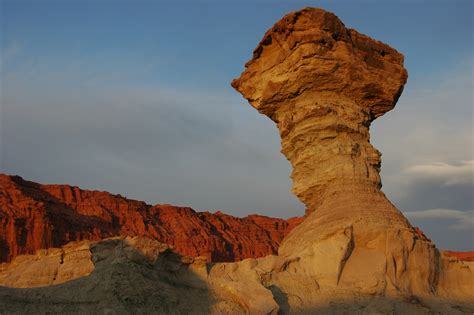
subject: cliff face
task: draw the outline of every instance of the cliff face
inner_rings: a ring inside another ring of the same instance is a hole
[[[190,208],[161,205],[150,206],[143,202],[128,199],[105,192],[89,191],[65,185],[42,185],[24,180],[19,177],[0,175],[0,262],[8,261],[20,254],[33,254],[37,249],[59,247],[71,241],[86,240],[96,240],[119,235],[132,235],[148,237],[171,245],[181,254],[195,257],[204,256],[210,261],[235,261],[250,257],[260,257],[275,253],[284,236],[303,219],[298,218],[286,220],[254,215],[243,218],[238,218],[220,213],[196,212]]]
[[[463,261],[467,261],[474,262],[474,251],[466,251],[462,252],[452,251],[445,251],[443,252],[446,256]]]
[[[73,261],[55,257],[79,257],[84,275],[76,280],[45,288],[20,290],[0,287],[0,299],[12,313],[24,311],[34,312],[135,313],[284,314],[472,314],[474,310],[474,263],[441,252],[390,203],[382,192],[379,172],[381,155],[369,143],[369,128],[371,121],[393,108],[406,80],[402,55],[386,45],[349,29],[333,14],[320,9],[307,8],[286,16],[267,32],[239,79],[233,80],[233,85],[249,100],[250,104],[276,122],[281,134],[283,151],[293,165],[294,192],[307,206],[307,217],[285,237],[276,255],[248,259],[238,262],[207,264],[203,260],[179,256],[157,241],[132,238],[109,239],[88,245],[88,252],[80,245],[40,253],[33,257],[18,257],[0,271],[0,284],[11,286],[36,278],[33,286],[57,283],[57,275],[80,276],[62,272],[75,265]],[[196,228],[195,222],[213,223],[226,238],[233,219],[217,214],[200,213],[185,221],[186,210],[165,212],[162,207],[157,212],[148,207],[126,225],[130,231],[142,226],[148,232],[183,225],[173,233],[208,230]],[[249,224],[269,227],[268,222],[260,217],[248,217]],[[250,233],[257,239],[254,229],[232,233],[231,238],[245,244],[239,233]],[[183,242],[195,243],[191,238],[182,237],[176,242],[177,248]],[[22,276],[31,264],[37,266],[23,281]],[[269,234],[278,237],[280,229],[275,227]],[[212,248],[219,252],[220,245],[207,241]],[[69,207],[78,208],[77,195]],[[149,218],[140,223],[139,216]],[[118,222],[129,221],[117,218]]]

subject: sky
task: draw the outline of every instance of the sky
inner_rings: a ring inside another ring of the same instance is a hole
[[[473,1],[430,1],[178,1],[46,0],[42,1],[0,0],[0,172],[19,175],[26,179],[42,183],[65,183],[87,189],[103,190],[155,204],[166,203],[191,207],[200,211],[222,211],[239,217],[254,213],[277,217],[302,216],[305,207],[291,194],[290,165],[281,153],[279,136],[275,124],[254,110],[230,85],[231,80],[239,76],[265,31],[286,14],[307,6],[318,7],[334,12],[349,27],[389,44],[404,54],[409,76],[407,85],[395,109],[373,122],[370,141],[382,152],[382,172],[383,190],[389,198],[417,226],[441,248],[460,250],[474,250],[473,39]]]

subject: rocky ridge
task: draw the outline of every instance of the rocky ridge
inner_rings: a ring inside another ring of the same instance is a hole
[[[55,286],[38,289],[0,288],[0,298],[12,312],[22,309],[32,312],[67,311],[128,313],[132,312],[242,314],[469,314],[474,313],[474,264],[444,254],[428,239],[416,230],[396,207],[391,204],[380,189],[380,153],[370,144],[369,128],[372,121],[394,107],[406,81],[402,55],[390,47],[346,27],[335,15],[320,9],[306,8],[286,16],[270,29],[256,49],[244,72],[232,84],[254,107],[277,123],[282,139],[282,150],[293,166],[293,191],[307,205],[307,217],[283,241],[277,255],[228,263],[205,264],[203,260],[177,256],[168,250],[162,251],[163,245],[137,239],[106,240],[90,247],[94,271],[87,276]]]
[[[205,314],[285,314],[289,313],[330,314],[350,313],[355,314],[467,314],[473,309],[468,300],[454,304],[435,297],[421,299],[417,296],[391,297],[368,294],[350,294],[346,291],[333,295],[327,294],[327,285],[305,276],[309,270],[299,270],[299,276],[292,269],[300,265],[297,259],[289,259],[279,256],[272,256],[233,263],[208,264],[205,257],[189,257],[178,255],[167,245],[154,240],[125,236],[96,241],[73,242],[61,248],[37,251],[36,255],[17,256],[10,264],[4,264],[0,270],[0,298],[3,313],[97,313],[110,312],[116,314],[143,313],[174,314],[192,313]],[[465,263],[442,256],[444,263],[453,264],[467,271],[474,263]],[[280,285],[274,285],[277,280],[283,282],[289,281],[292,294],[282,290]],[[314,268],[321,271],[321,266],[327,270],[331,262],[323,261]],[[457,286],[470,286],[469,279],[458,280]],[[308,305],[308,299],[314,301]]]
[[[466,251],[462,252],[456,251],[443,251],[444,255],[449,256],[447,257],[452,257],[458,260],[474,262],[474,252],[472,251]]]
[[[286,220],[257,215],[251,215],[244,218],[239,218],[221,213],[197,212],[190,208],[167,205],[158,205],[152,206],[140,201],[132,200],[105,192],[91,191],[65,185],[42,185],[24,180],[20,177],[0,174],[0,262],[8,262],[19,254],[34,254],[37,250],[62,246],[72,241],[89,240],[98,240],[109,237],[123,235],[147,237],[173,246],[177,253],[193,257],[205,256],[208,262],[235,261],[275,254],[282,239],[292,228],[301,222],[303,218],[294,218]]]

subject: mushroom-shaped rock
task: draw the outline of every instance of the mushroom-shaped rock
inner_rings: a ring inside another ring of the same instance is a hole
[[[369,142],[369,127],[372,121],[394,107],[407,79],[407,73],[403,66],[403,56],[394,49],[344,26],[337,16],[320,9],[307,8],[287,15],[270,29],[254,51],[253,57],[246,65],[245,71],[231,83],[257,110],[272,119],[278,126],[282,141],[282,151],[293,166],[293,191],[306,206],[308,213],[318,210],[331,194],[377,190],[381,187],[379,172],[381,162],[379,153]]]
[[[380,168],[381,164],[380,154],[370,143],[369,127],[372,121],[394,107],[407,80],[407,73],[403,65],[403,56],[391,47],[347,27],[333,14],[316,8],[306,8],[285,16],[266,33],[254,52],[243,73],[231,83],[259,112],[267,116],[277,124],[281,136],[282,152],[292,164],[293,193],[306,205],[306,219],[285,238],[279,249],[279,256],[298,259],[299,270],[307,275],[312,273],[321,287],[357,288],[370,294],[430,296],[439,289],[440,269],[439,252],[429,240],[420,238],[403,214],[388,200],[381,190]]]
[[[95,264],[94,270],[89,276],[54,286],[38,289],[15,289],[0,287],[0,299],[9,313],[49,313],[53,312],[118,313],[294,314],[474,314],[474,262],[464,262],[440,252],[420,231],[416,231],[380,190],[379,166],[380,154],[369,144],[369,125],[372,120],[394,107],[406,78],[401,55],[386,45],[346,28],[336,16],[319,9],[304,9],[286,16],[269,31],[257,48],[244,73],[232,83],[250,102],[253,106],[276,122],[281,132],[283,151],[293,165],[294,191],[308,206],[308,216],[285,238],[278,255],[227,263],[204,264],[204,259],[182,258],[154,241],[137,239],[105,240],[93,246],[85,258]],[[37,268],[45,261],[50,263],[51,274],[42,277],[41,282],[54,282],[56,269],[76,265],[49,255],[35,259]],[[14,281],[24,269],[24,258],[18,258],[0,273],[0,284]]]

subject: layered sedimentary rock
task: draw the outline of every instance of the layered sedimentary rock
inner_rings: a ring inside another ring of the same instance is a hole
[[[288,15],[273,26],[266,34],[255,50],[253,57],[246,65],[245,72],[231,84],[260,112],[276,122],[280,132],[283,153],[292,164],[293,191],[306,206],[308,214],[316,210],[321,213],[325,208],[331,208],[325,215],[332,221],[342,216],[338,212],[346,203],[340,201],[340,196],[361,194],[366,195],[380,192],[381,183],[379,172],[381,161],[379,152],[370,144],[369,128],[372,121],[393,108],[407,79],[407,73],[403,66],[403,56],[394,49],[346,27],[333,14],[317,10],[305,10]],[[406,225],[406,219],[398,218],[402,225]],[[336,203],[327,206],[328,201]],[[355,213],[350,215],[358,215],[360,208]]]
[[[276,122],[282,137],[282,150],[293,165],[294,192],[307,206],[307,218],[284,239],[277,255],[228,263],[205,264],[204,260],[182,257],[152,241],[133,239],[106,240],[89,247],[93,270],[89,275],[59,285],[38,289],[0,288],[0,299],[11,312],[64,312],[167,313],[273,314],[472,314],[474,310],[474,263],[463,261],[439,251],[432,242],[418,230],[412,227],[402,213],[391,204],[382,192],[379,174],[380,155],[369,143],[369,127],[371,122],[394,106],[406,80],[402,55],[386,45],[348,28],[333,14],[319,9],[307,8],[286,16],[266,33],[242,75],[232,83],[258,110]],[[5,267],[3,283],[7,283],[16,269],[15,265]]]
[[[355,245],[375,249],[390,245],[382,249],[391,262],[393,281],[397,282],[395,261],[404,265],[408,254],[416,244],[424,248],[419,254],[430,263],[430,269],[435,270],[436,251],[428,242],[419,239],[401,212],[392,205],[381,191],[380,169],[381,155],[370,143],[369,127],[372,121],[393,108],[407,79],[407,73],[403,66],[403,56],[387,45],[347,28],[334,14],[320,10],[307,9],[287,15],[267,32],[255,50],[253,57],[246,65],[245,71],[232,84],[259,112],[265,114],[277,124],[280,132],[283,153],[292,164],[293,191],[307,207],[308,219],[286,239],[280,250],[284,255],[303,252],[313,242],[344,229],[347,240],[340,243],[348,251],[341,254],[341,258],[349,256]],[[387,233],[387,228],[395,234]],[[422,279],[431,282],[435,279]]]
[[[474,302],[474,276],[471,267],[452,264],[438,251],[433,243],[414,229],[403,215],[382,193],[380,176],[381,154],[370,143],[369,127],[372,121],[394,108],[407,80],[407,73],[403,65],[403,55],[387,45],[346,27],[334,14],[318,9],[307,8],[286,16],[267,31],[241,76],[231,84],[247,99],[252,106],[275,122],[280,132],[283,153],[292,164],[293,191],[307,207],[305,220],[285,238],[279,250],[279,255],[291,261],[292,267],[289,272],[271,279],[268,284],[276,286],[287,296],[297,295],[301,305],[309,306],[326,294],[343,297],[361,298],[363,294],[396,298],[413,296],[429,299],[437,296]],[[304,290],[296,288],[300,276],[302,281],[314,281],[314,285],[306,285]]]
[[[137,313],[180,314],[286,314],[290,313],[329,314],[432,314],[463,314],[472,311],[468,303],[458,303],[454,305],[438,298],[424,299],[414,296],[398,298],[357,293],[358,287],[351,291],[332,291],[338,295],[328,295],[324,288],[326,284],[307,274],[308,270],[293,271],[300,265],[297,259],[274,256],[231,263],[206,264],[206,257],[191,258],[175,254],[168,245],[152,240],[133,237],[118,237],[95,242],[85,241],[71,243],[61,248],[39,251],[36,255],[18,256],[9,264],[4,264],[0,270],[0,297],[2,313],[112,313],[116,314]],[[445,263],[457,264],[466,269],[472,267],[474,263],[463,263],[456,260],[446,260]],[[468,279],[457,279],[459,286],[469,286]],[[453,281],[448,273],[441,281]],[[313,267],[320,272],[323,261]],[[330,261],[326,261],[326,271],[330,266]],[[287,282],[286,287],[281,284]]]
[[[231,264],[206,265],[205,257],[194,258],[177,255],[166,245],[157,241],[133,237],[121,237],[102,241],[70,244],[67,249],[54,249],[54,253],[42,252],[35,256],[23,256],[18,263],[16,258],[5,272],[0,271],[0,307],[3,313],[39,314],[48,313],[97,313],[128,314],[132,313],[175,314],[278,314],[279,306],[273,299],[271,292],[261,285],[257,278],[248,280],[244,283],[233,281],[228,277],[241,276],[234,273],[239,269]],[[67,280],[76,279],[63,283],[58,282],[65,270],[76,270],[80,268],[73,277],[69,276]],[[63,257],[80,256],[80,260],[65,260],[61,263],[54,254],[59,252],[66,253]],[[36,273],[37,282],[28,282],[27,277]],[[21,283],[17,288],[1,287],[12,283]],[[245,275],[254,277],[255,273],[249,269]],[[242,266],[252,267],[253,259],[250,265],[244,261]],[[29,285],[36,288],[24,289]],[[23,269],[28,271],[26,275],[22,273]],[[52,283],[57,285],[41,287]],[[37,267],[43,263],[44,269]],[[83,277],[75,277],[82,272]],[[85,251],[89,253],[86,258]]]
[[[168,246],[153,240],[124,237],[126,238],[109,239],[97,242],[87,242],[80,244],[71,244],[67,250],[57,248],[56,251],[67,251],[64,257],[75,255],[81,256],[80,260],[66,260],[61,264],[52,253],[40,253],[34,257],[24,257],[23,260],[33,260],[33,265],[44,264],[44,271],[39,275],[38,280],[33,286],[39,286],[43,284],[56,283],[63,269],[74,270],[81,269],[84,273],[82,277],[65,283],[41,288],[19,289],[0,287],[0,307],[3,314],[11,313],[18,314],[70,313],[79,314],[103,313],[108,314],[150,313],[169,314],[209,314],[209,306],[215,303],[207,288],[199,276],[199,272],[206,270],[205,257],[201,260],[179,256],[169,250]],[[25,265],[15,259],[9,273],[0,274],[0,284],[8,285],[15,276],[22,280],[26,277],[19,271]],[[90,258],[83,258],[85,248]],[[94,267],[90,270],[86,270],[90,265]],[[219,309],[219,304],[214,307]]]
[[[285,220],[256,215],[239,218],[221,213],[197,212],[190,208],[167,205],[159,205],[151,206],[143,202],[127,199],[119,195],[113,195],[106,192],[90,191],[64,185],[42,185],[24,180],[18,176],[0,175],[0,262],[6,262],[20,254],[33,254],[36,250],[62,246],[70,241],[89,240],[97,240],[112,236],[125,235],[145,236],[172,245],[179,254],[196,257],[205,255],[208,261],[234,261],[252,257],[260,257],[275,253],[283,237],[303,219],[299,218]]]
[[[89,241],[81,241],[77,242],[71,242],[60,248],[51,248],[38,250],[35,254],[17,256],[9,263],[4,263],[0,264],[0,286],[19,288],[24,288],[41,287],[59,284],[89,275],[94,269],[90,247],[92,243]]]
[[[466,261],[470,261],[474,262],[474,251],[467,251],[463,252],[453,251],[444,251],[445,256],[454,258],[459,260]]]

